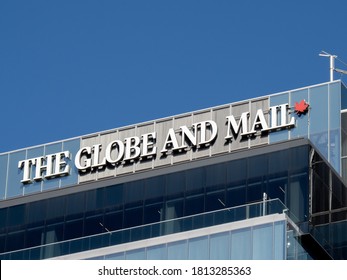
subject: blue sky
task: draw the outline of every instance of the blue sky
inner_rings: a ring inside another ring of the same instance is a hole
[[[123,126],[287,90],[329,81],[329,60],[318,56],[319,51],[324,50],[337,55],[339,59],[347,62],[347,0],[311,1],[258,1],[254,0],[226,1],[163,1],[115,1],[94,1],[0,0],[0,89],[1,99],[0,122],[1,135],[0,152],[4,152]],[[347,65],[337,61],[337,68],[347,69]],[[341,79],[347,84],[346,76]],[[342,78],[337,73],[334,78]]]

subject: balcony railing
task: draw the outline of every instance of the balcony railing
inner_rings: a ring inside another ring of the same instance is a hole
[[[144,225],[113,231],[103,233],[84,237],[57,242],[0,254],[0,259],[24,259],[28,260],[37,259],[46,259],[85,251],[132,242],[166,235],[208,227],[226,223],[234,222],[257,217],[279,213],[282,213],[287,210],[284,204],[278,199],[273,199],[260,202],[203,213]]]

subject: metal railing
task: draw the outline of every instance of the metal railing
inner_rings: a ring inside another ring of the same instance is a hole
[[[234,222],[257,217],[279,213],[280,214],[287,210],[284,204],[278,199],[273,199],[245,205],[217,210],[179,218],[167,220],[120,230],[110,231],[104,233],[63,241],[43,245],[14,251],[4,253],[0,254],[0,259],[24,259],[28,260],[37,259],[44,259],[81,252],[90,250],[132,242],[156,237],[208,227],[226,223]]]

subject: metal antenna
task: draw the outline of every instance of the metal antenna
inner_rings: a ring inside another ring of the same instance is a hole
[[[333,75],[334,71],[342,74],[346,74],[347,76],[347,71],[345,70],[335,68],[335,59],[338,57],[335,55],[333,55],[326,52],[322,50],[319,56],[326,57],[330,57],[330,81],[331,83],[334,79]]]
[[[336,55],[332,55],[324,51],[320,51],[322,52],[318,55],[324,57],[330,57],[330,81],[331,83],[334,79],[334,75],[333,75],[335,68],[335,58],[337,58],[337,56]]]

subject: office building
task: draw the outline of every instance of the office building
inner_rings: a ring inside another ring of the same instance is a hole
[[[334,81],[165,118],[0,154],[0,259],[241,259],[347,259],[347,130],[347,89],[341,81]]]

